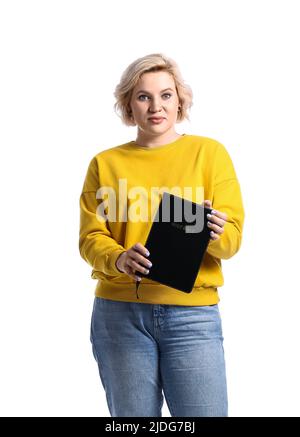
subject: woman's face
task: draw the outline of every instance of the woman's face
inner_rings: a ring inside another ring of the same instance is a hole
[[[176,90],[174,79],[168,72],[151,72],[143,74],[134,88],[130,102],[133,119],[140,131],[147,135],[153,136],[157,135],[161,135],[168,131],[173,130],[177,120],[179,100]],[[160,122],[150,119],[150,117],[158,117],[162,120]]]

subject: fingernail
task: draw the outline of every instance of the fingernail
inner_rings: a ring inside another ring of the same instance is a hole
[[[207,214],[207,218],[210,219],[212,218],[212,215],[211,214]]]
[[[149,256],[150,254],[150,252],[148,250],[146,253],[146,256]]]
[[[212,214],[216,214],[218,212],[216,210],[212,210],[211,212]]]

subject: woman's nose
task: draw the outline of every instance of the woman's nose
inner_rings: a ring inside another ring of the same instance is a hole
[[[157,102],[156,103],[152,103],[149,108],[151,112],[154,112],[161,111],[161,104]]]
[[[149,106],[151,110],[156,110],[161,109],[162,103],[160,97],[152,97],[149,101]]]

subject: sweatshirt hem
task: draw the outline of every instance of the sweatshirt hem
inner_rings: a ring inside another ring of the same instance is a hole
[[[138,293],[139,299],[137,298],[135,288],[135,283],[131,283],[117,284],[99,281],[98,282],[95,291],[95,296],[111,300],[140,303],[157,304],[195,306],[210,305],[217,304],[220,300],[218,293],[218,289],[215,287],[194,287],[191,293],[186,293],[161,284],[140,283]]]

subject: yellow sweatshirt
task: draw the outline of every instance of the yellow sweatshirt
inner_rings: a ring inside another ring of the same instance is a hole
[[[91,277],[98,280],[95,289],[96,296],[119,301],[158,304],[183,305],[211,305],[219,302],[218,288],[224,284],[221,260],[230,258],[240,249],[244,219],[244,211],[240,187],[232,161],[225,147],[219,142],[213,139],[196,135],[184,134],[173,142],[152,148],[143,147],[133,141],[101,151],[92,158],[89,164],[80,197],[80,226],[79,247],[80,255],[92,268]],[[135,280],[118,270],[115,263],[120,254],[139,242],[145,245],[156,209],[164,191],[168,192],[200,204],[207,199],[211,200],[213,208],[228,215],[223,231],[218,240],[210,240],[191,294],[158,283],[146,277],[141,280],[137,298],[135,290]]]

